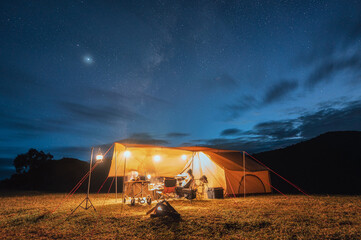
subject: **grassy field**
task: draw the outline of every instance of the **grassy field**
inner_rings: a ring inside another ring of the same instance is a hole
[[[181,215],[181,221],[174,221],[170,219],[151,218],[145,215],[150,206],[146,205],[129,206],[115,203],[114,195],[99,194],[90,195],[97,211],[80,209],[65,222],[65,219],[71,210],[75,208],[85,196],[84,194],[77,194],[71,197],[52,214],[49,214],[49,210],[53,210],[64,198],[66,194],[53,194],[28,193],[24,194],[0,194],[0,238],[7,239],[211,239],[320,239],[361,239],[361,196],[317,196],[309,197],[292,195],[287,198],[273,195],[265,196],[250,196],[245,198],[214,200],[192,201],[178,200],[170,202]]]

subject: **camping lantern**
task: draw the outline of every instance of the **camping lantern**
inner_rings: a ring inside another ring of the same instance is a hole
[[[161,159],[161,157],[159,155],[155,155],[153,158],[155,162],[159,162]]]
[[[103,155],[102,154],[98,154],[96,157],[96,161],[99,162],[97,161],[101,162],[103,159]]]
[[[126,151],[125,150],[124,155],[126,158],[130,157],[131,154],[130,151]]]

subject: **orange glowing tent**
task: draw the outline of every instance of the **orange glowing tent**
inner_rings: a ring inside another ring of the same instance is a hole
[[[192,168],[195,179],[200,179],[204,174],[208,180],[208,188],[220,187],[224,189],[224,194],[231,196],[236,196],[245,194],[264,193],[271,193],[270,175],[267,169],[250,158],[244,152],[229,150],[225,150],[202,147],[165,147],[149,145],[115,143],[108,177],[120,177],[129,174],[133,171],[137,171],[141,176],[173,177]]]

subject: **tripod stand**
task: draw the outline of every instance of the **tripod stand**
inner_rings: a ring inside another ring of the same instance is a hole
[[[86,210],[93,208],[95,212],[96,210],[96,209],[92,203],[89,197],[90,185],[92,169],[92,164],[94,148],[92,146],[91,151],[90,167],[89,174],[88,185],[87,194],[86,196],[76,208],[68,215],[67,219],[80,207]],[[85,206],[86,207],[82,206],[85,201]]]

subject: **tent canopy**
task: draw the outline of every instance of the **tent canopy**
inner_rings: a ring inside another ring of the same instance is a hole
[[[203,147],[164,147],[148,145],[132,144],[114,143],[114,151],[108,176],[111,177],[126,175],[133,171],[137,171],[139,175],[146,176],[173,177],[184,172],[191,167],[196,180],[205,175],[208,179],[208,186],[213,187],[222,187],[230,193],[230,188],[239,189],[239,193],[244,190],[239,187],[242,181],[248,178],[252,175],[258,178],[262,185],[257,191],[270,192],[270,187],[263,184],[263,180],[269,182],[269,173],[265,168],[242,153],[238,151],[215,149]]]

